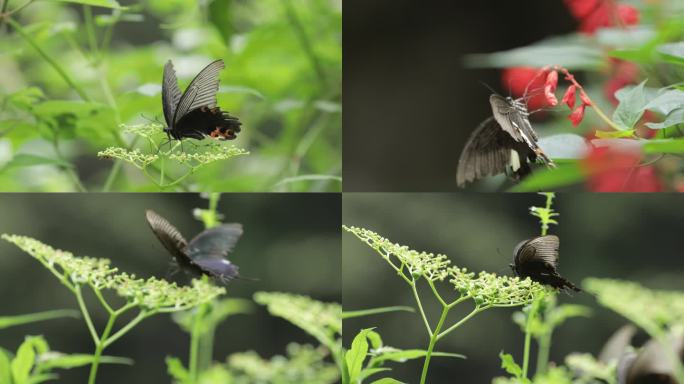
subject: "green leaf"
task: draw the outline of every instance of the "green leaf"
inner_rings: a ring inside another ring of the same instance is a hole
[[[368,352],[369,347],[367,339],[367,334],[372,331],[372,328],[362,330],[357,334],[352,342],[351,349],[346,352],[345,356],[350,382],[355,383],[358,379],[361,373],[364,361]]]
[[[404,383],[395,379],[391,378],[383,378],[372,382],[372,384],[404,384]]]
[[[342,319],[354,318],[390,312],[403,311],[411,312],[415,312],[414,308],[407,306],[390,306],[386,307],[381,307],[361,310],[351,311],[344,311],[342,314]]]
[[[499,355],[501,362],[501,368],[505,369],[507,373],[508,373],[519,379],[522,377],[522,369],[513,359],[512,355],[503,353],[502,350]]]
[[[47,311],[30,314],[11,316],[6,316],[0,317],[0,329],[2,329],[10,327],[29,323],[47,320],[65,317],[79,318],[79,312],[75,310],[53,310],[51,311]]]
[[[550,190],[554,188],[566,186],[579,183],[583,181],[585,177],[585,173],[582,168],[579,162],[574,162],[560,165],[555,169],[546,169],[535,172],[510,189],[514,192],[533,192]]]
[[[93,355],[85,354],[65,354],[52,351],[40,355],[36,365],[43,370],[49,370],[57,368],[64,369],[68,369],[85,366],[92,364],[94,357]],[[118,364],[133,365],[133,360],[125,357],[107,356],[100,356],[100,363],[107,364]]]
[[[427,351],[419,349],[415,349],[403,350],[396,349],[389,352],[383,352],[374,357],[374,360],[378,362],[387,361],[391,361],[403,363],[405,361],[424,357],[427,353]],[[431,356],[448,357],[465,359],[466,355],[452,353],[440,352],[433,352]]]
[[[363,369],[357,381],[362,382],[369,377],[378,373],[383,372],[391,371],[391,369],[389,368],[384,368],[381,367],[377,368],[369,368]]]
[[[644,92],[644,87],[646,79],[637,86],[625,91],[620,90],[614,95],[620,102],[613,115],[613,121],[614,121],[625,130],[632,129],[642,116],[647,102]]]
[[[644,108],[648,110],[652,110],[666,115],[677,109],[684,108],[684,91],[677,89],[666,89],[661,91],[661,93],[648,102]]]
[[[381,337],[380,334],[374,331],[372,331],[367,334],[367,337],[370,343],[372,349],[378,349],[382,347],[383,346],[383,342]]]
[[[122,7],[117,1],[113,0],[52,0],[54,1],[79,4],[93,6],[116,9],[126,9],[126,7]]]
[[[178,382],[183,383],[187,382],[189,379],[189,373],[187,369],[183,365],[179,358],[167,356],[165,360],[167,367],[167,373]]]
[[[659,123],[645,123],[646,126],[652,129],[662,129],[667,128],[678,125],[684,123],[684,108],[680,108],[682,109],[677,109],[668,114],[665,120]]]
[[[662,140],[650,140],[643,145],[643,152],[647,154],[658,154],[662,153],[679,154],[684,154],[684,139],[680,139],[676,140],[672,139],[664,139]]]
[[[555,308],[549,315],[547,320],[549,324],[553,329],[559,326],[566,320],[570,318],[577,317],[589,317],[591,314],[591,308],[581,305],[569,304],[564,304]]]
[[[595,131],[595,133],[596,137],[601,138],[626,138],[633,137],[636,130],[632,129],[628,129],[630,130],[618,131],[603,131],[599,130]]]
[[[0,169],[0,173],[1,173],[10,169],[15,168],[27,167],[39,165],[54,165],[66,167],[70,167],[70,164],[60,160],[48,158],[36,155],[28,154],[17,154],[8,162]]]
[[[31,376],[27,382],[27,384],[36,384],[52,380],[56,380],[59,376],[56,374],[48,373],[44,373],[42,374],[35,374]]]
[[[658,52],[670,61],[674,63],[684,65],[684,40],[679,42],[662,44],[658,46]]]
[[[27,383],[32,369],[36,359],[36,355],[47,352],[49,348],[45,339],[41,336],[27,336],[24,342],[20,345],[14,358],[11,363],[11,370],[14,384],[23,384]]]
[[[11,353],[3,348],[0,348],[0,383],[7,384],[12,384],[11,365]]]

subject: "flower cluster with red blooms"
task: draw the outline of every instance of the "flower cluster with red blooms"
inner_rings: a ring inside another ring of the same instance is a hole
[[[592,102],[580,84],[576,80],[574,76],[565,68],[558,66],[554,66],[552,70],[544,68],[548,73],[544,85],[544,96],[547,102],[550,106],[554,106],[558,105],[558,101],[555,95],[558,83],[558,71],[563,72],[565,80],[571,83],[566,90],[561,100],[561,104],[567,105],[572,111],[568,117],[571,121],[573,126],[577,126],[582,120],[584,116],[585,108],[592,105]],[[579,95],[581,103],[576,109],[575,107],[577,90],[579,90]]]
[[[654,167],[650,165],[644,166],[639,165],[642,156],[638,149],[631,150],[627,149],[620,150],[609,147],[593,147],[589,154],[580,164],[585,173],[589,175],[587,181],[587,187],[590,191],[597,192],[660,192],[664,190]]]
[[[593,34],[598,29],[603,27],[636,25],[639,21],[640,15],[638,10],[632,6],[625,4],[617,4],[615,0],[564,0],[565,4],[573,16],[578,20],[580,24],[578,29],[582,32],[588,34]]]

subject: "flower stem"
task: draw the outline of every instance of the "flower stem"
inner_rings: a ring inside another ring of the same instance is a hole
[[[189,368],[189,376],[192,383],[197,382],[198,376],[198,362],[200,341],[202,334],[201,330],[205,312],[208,308],[208,304],[204,303],[198,308],[194,317],[193,326],[191,332],[191,340],[189,358],[188,366]]]
[[[533,321],[539,310],[541,302],[543,299],[543,295],[536,297],[530,306],[530,309],[527,316],[527,320],[525,328],[525,335],[524,350],[522,370],[522,377],[527,379],[528,375],[529,361],[530,349],[532,333],[532,325]]]
[[[105,328],[100,338],[100,342],[96,343],[96,348],[91,366],[89,377],[88,384],[94,384],[101,356],[103,351],[106,346],[106,342],[116,320],[118,315],[115,313],[110,315],[109,319]]]
[[[551,331],[543,333],[537,340],[538,346],[538,352],[536,368],[536,374],[541,374],[545,373],[548,363],[550,351],[551,341]]]
[[[84,301],[80,285],[75,285],[75,288],[74,292],[76,296],[80,309],[82,313],[88,329],[95,344],[98,345],[100,344],[100,340],[98,337],[87,308]]]
[[[443,325],[448,313],[450,308],[448,306],[444,306],[439,321],[434,331],[431,336],[428,348],[426,354],[422,370],[420,384],[425,384],[430,360],[436,343],[438,339],[438,335],[440,330]]]
[[[432,337],[433,333],[430,326],[422,305],[420,298],[417,291],[416,284],[415,280],[413,280],[411,284],[410,284],[417,304],[422,318],[429,336]]]

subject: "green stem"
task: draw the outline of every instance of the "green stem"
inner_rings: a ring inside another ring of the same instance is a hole
[[[109,319],[105,328],[100,338],[100,342],[97,343],[89,376],[88,384],[94,384],[101,356],[103,351],[106,346],[106,342],[109,335],[112,329],[117,317],[116,313],[110,315]]]
[[[522,370],[522,377],[527,378],[528,376],[529,360],[532,331],[531,333],[532,324],[539,309],[541,301],[543,300],[543,295],[535,299],[532,303],[528,314],[525,329],[525,335],[524,350]]]
[[[70,177],[76,188],[80,192],[87,192],[78,175],[72,166],[69,164],[61,167],[67,174]],[[60,151],[58,138],[56,134],[52,142],[57,158],[59,159],[61,163],[67,164],[68,162]]]
[[[93,18],[92,9],[90,6],[84,4],[83,9],[85,24],[86,33],[89,46],[92,55],[96,60],[98,53],[97,37],[96,35]]]
[[[433,334],[431,335],[429,344],[424,361],[422,370],[420,383],[423,384],[426,382],[427,374],[430,360],[436,343],[438,339],[438,335],[441,328],[446,318],[449,311],[449,307],[443,307],[441,316]]]
[[[33,47],[42,58],[56,70],[63,79],[79,96],[83,101],[90,101],[90,99],[80,86],[77,85],[66,72],[61,65],[46,53],[26,32],[19,23],[18,23],[11,18],[7,18],[6,21],[17,33]]]
[[[475,307],[475,309],[469,313],[469,314],[453,325],[444,331],[438,334],[436,338],[438,340],[442,338],[460,326],[468,320],[474,316],[488,307]]]
[[[160,180],[159,184],[163,186],[164,184],[164,180],[165,164],[164,162],[165,158],[163,155],[160,159]]]
[[[84,301],[80,285],[75,285],[74,292],[80,309],[82,313],[88,329],[95,345],[99,345],[100,341]]]
[[[547,367],[549,359],[551,342],[551,331],[543,333],[537,340],[538,346],[538,352],[536,368],[536,375],[542,374],[546,372]]]
[[[197,309],[197,312],[194,318],[193,325],[191,332],[191,341],[188,366],[189,368],[189,376],[192,383],[196,383],[198,378],[198,357],[199,345],[201,337],[201,333],[200,330],[202,323],[204,315],[204,310],[207,304],[205,303]]]
[[[114,335],[103,342],[105,348],[113,343],[121,337],[140,322],[151,315],[155,312],[140,311],[136,317],[114,334]],[[115,313],[115,317],[119,315],[119,313]]]
[[[412,290],[419,309],[420,313],[429,336],[430,337],[434,336],[432,331],[425,313],[419,296],[416,287],[415,279],[411,285]]]
[[[434,295],[438,300],[442,306],[447,306],[447,303],[446,303],[438,292],[435,286],[433,281],[428,279],[428,283]]]

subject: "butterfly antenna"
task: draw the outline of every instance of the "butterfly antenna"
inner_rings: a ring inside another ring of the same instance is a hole
[[[492,92],[492,93],[500,96],[499,93],[486,83],[482,81],[479,81],[479,83]]]

